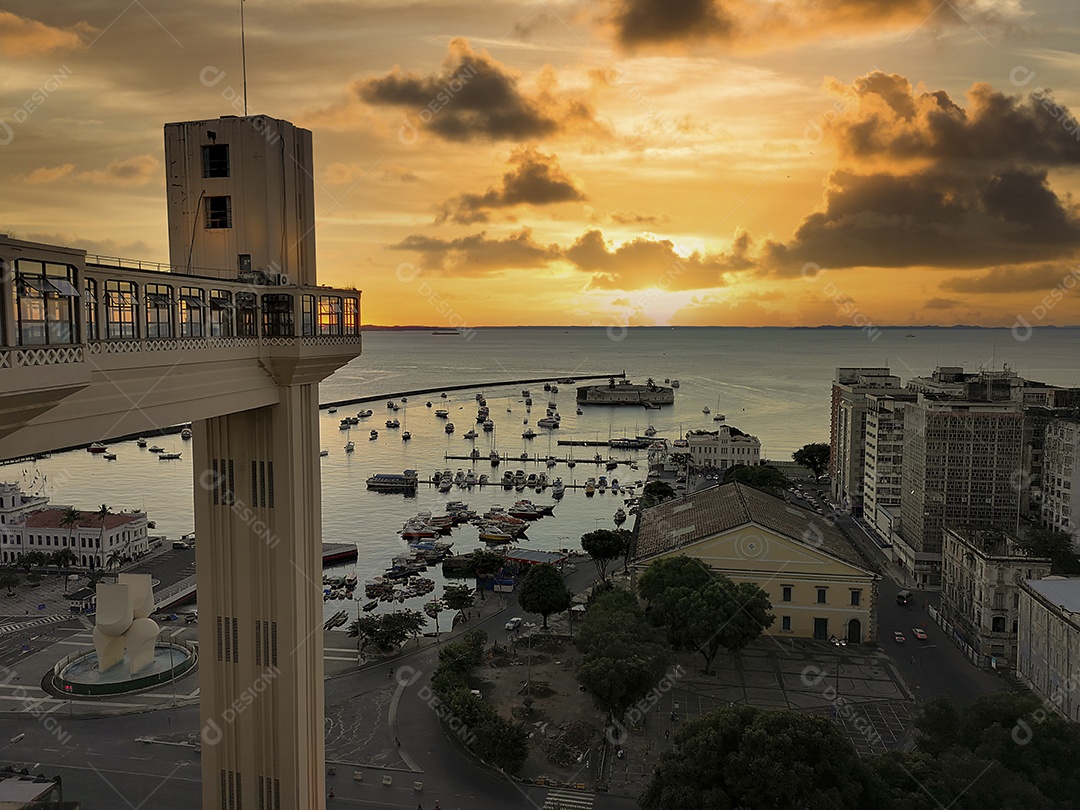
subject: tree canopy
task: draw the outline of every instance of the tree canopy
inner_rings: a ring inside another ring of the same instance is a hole
[[[651,481],[644,486],[639,502],[639,506],[644,509],[675,498],[677,494],[674,488],[669,484],[663,481]]]
[[[370,643],[382,650],[390,650],[399,646],[411,636],[417,636],[426,625],[426,617],[419,611],[407,609],[406,610],[383,614],[362,616],[350,624],[348,631],[350,637],[360,636],[362,647]]]
[[[745,465],[737,465],[727,469],[724,474],[723,482],[737,481],[770,494],[776,495],[788,486],[788,480],[779,470],[770,465],[749,466]]]
[[[598,529],[584,534],[581,538],[582,549],[591,557],[601,580],[606,580],[608,565],[625,553],[628,545],[629,537],[619,530]]]
[[[872,770],[862,761],[846,736],[826,717],[787,710],[762,710],[748,706],[721,708],[683,726],[675,735],[678,751],[665,751],[638,803],[643,810],[668,810],[672,808],[803,808],[813,810],[875,807],[883,791]]]
[[[561,573],[551,564],[533,565],[524,578],[518,596],[518,602],[522,609],[528,612],[541,614],[543,618],[543,626],[546,630],[549,615],[567,610],[572,606],[572,593],[566,585]]]
[[[791,454],[794,461],[812,472],[815,478],[819,477],[827,471],[831,455],[831,450],[828,443],[810,443]]]
[[[1065,576],[1080,574],[1080,558],[1073,549],[1071,536],[1065,532],[1039,527],[1028,527],[1018,539],[1017,545],[1031,556],[1049,558],[1051,562],[1051,574]]]

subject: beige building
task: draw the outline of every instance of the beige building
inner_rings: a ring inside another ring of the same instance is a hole
[[[1076,696],[1080,683],[1080,579],[1051,576],[1040,580],[1022,582],[1020,587],[1016,674],[1049,706],[1069,720],[1080,721],[1080,699]]]
[[[89,256],[80,249],[0,238],[0,461],[149,431],[158,426],[192,422],[195,530],[198,571],[203,810],[231,810],[241,802],[274,810],[311,810],[325,805],[320,476],[317,384],[361,352],[359,291],[318,286],[315,265],[311,133],[267,116],[231,117],[166,125],[167,189],[172,264]]]
[[[673,556],[691,556],[737,582],[754,582],[768,593],[776,620],[767,633],[777,636],[828,640],[834,636],[855,643],[876,641],[877,576],[850,543],[830,523],[812,513],[740,483],[732,482],[692,493],[645,510],[639,517],[634,532],[634,568],[638,573],[656,560]]]
[[[966,530],[949,527],[943,533],[942,564],[941,615],[956,641],[974,662],[983,667],[1004,668],[1013,666],[1018,628],[1020,583],[1025,580],[1039,579],[1050,574],[1051,562],[1048,558],[1030,557],[1017,547],[1016,538],[999,530]]]
[[[760,461],[761,445],[758,438],[744,433],[736,428],[726,424],[713,431],[697,430],[686,434],[687,445],[691,464],[700,468],[711,468],[721,470],[738,465],[757,466]]]
[[[1072,535],[1074,548],[1080,548],[1080,462],[1080,420],[1073,418],[1051,419],[1046,427],[1043,449],[1041,522],[1046,527]]]

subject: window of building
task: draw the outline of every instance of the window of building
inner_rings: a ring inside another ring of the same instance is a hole
[[[785,632],[791,632],[792,626],[791,616],[783,616],[781,630]]]
[[[107,280],[105,287],[106,338],[111,339],[134,339],[138,337],[137,326],[138,289],[136,283],[125,281]]]
[[[253,337],[258,335],[258,321],[257,317],[258,307],[258,297],[255,293],[247,292],[238,292],[235,297],[236,335],[246,337]]]
[[[861,603],[861,590],[853,589],[851,591],[851,600],[850,602],[851,606],[859,606]]]
[[[227,196],[205,197],[206,219],[206,229],[225,229],[232,228],[231,207],[231,197]]]
[[[155,284],[148,284],[144,286],[146,309],[146,338],[151,339],[170,338],[174,336],[173,329],[173,304],[172,289],[171,285]]]
[[[179,292],[180,296],[180,337],[203,337],[205,333],[204,328],[205,310],[206,306],[205,293],[200,287],[181,287]]]
[[[294,299],[292,295],[288,294],[267,293],[262,296],[263,326],[263,336],[294,336],[295,331],[293,307]]]
[[[819,587],[817,590],[817,603],[822,604],[826,604],[827,594],[827,588]]]
[[[344,332],[348,335],[355,335],[359,334],[359,299],[348,297],[344,299]]]
[[[226,178],[230,176],[229,155],[229,144],[215,144],[202,145],[203,178]]]
[[[80,296],[75,284],[75,271],[73,267],[54,263],[19,258],[16,262],[15,291],[16,298],[15,307],[18,324],[18,345],[36,345],[69,344],[77,341],[76,316],[76,299]]]
[[[231,292],[220,290],[211,290],[209,304],[209,335],[213,337],[231,337],[233,333],[233,315],[234,309]]]
[[[789,585],[784,585],[786,586],[782,586],[782,601],[787,602],[792,602],[792,593],[793,587]]]
[[[335,296],[320,296],[319,303],[319,335],[340,335],[342,331],[343,313],[342,298]]]
[[[315,334],[315,295],[306,294],[301,296],[302,306],[302,335],[310,336]]]
[[[1006,626],[1006,618],[1002,616],[994,616],[992,619],[992,632],[996,632],[1001,633],[1005,632]]]
[[[97,310],[98,300],[98,285],[96,280],[91,278],[85,278],[83,294],[85,311],[84,318],[84,327],[87,340],[95,340],[99,339]]]

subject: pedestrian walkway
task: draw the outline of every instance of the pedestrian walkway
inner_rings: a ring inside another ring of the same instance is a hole
[[[541,810],[586,810],[593,807],[595,794],[563,789],[554,789],[549,791]]]
[[[72,614],[56,614],[38,617],[34,619],[7,624],[0,625],[0,636],[21,631],[27,629],[63,621],[72,618]]]

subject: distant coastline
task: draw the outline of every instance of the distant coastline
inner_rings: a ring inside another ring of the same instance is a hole
[[[838,325],[796,326],[770,325],[764,326],[718,325],[706,326],[690,325],[668,326],[618,326],[619,329],[636,330],[693,330],[697,329],[796,330],[843,330],[858,331],[864,328],[851,324],[836,324]],[[963,324],[950,325],[884,325],[874,327],[880,330],[982,330],[991,331],[1011,330],[1012,326],[987,326]],[[404,332],[451,332],[452,330],[435,325],[384,325],[362,324],[360,330],[371,332],[377,331]],[[560,326],[556,325],[508,326],[470,326],[469,330],[545,329],[550,330],[593,329],[610,328],[605,326],[583,325]],[[1080,324],[1060,325],[1047,324],[1045,325],[1033,325],[1030,329],[1039,330],[1080,328]]]

